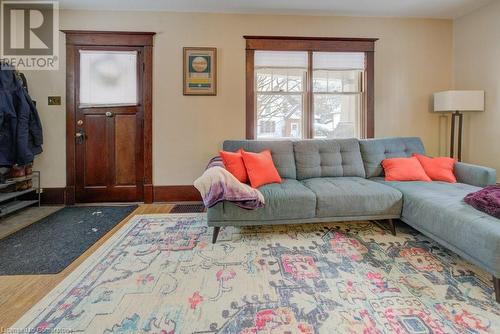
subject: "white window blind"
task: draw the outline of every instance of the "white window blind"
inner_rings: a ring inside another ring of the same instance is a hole
[[[307,68],[308,64],[308,52],[283,51],[255,51],[254,58],[254,67],[261,67],[286,68]]]
[[[136,105],[138,101],[137,92],[137,51],[112,51],[90,50],[80,50],[80,104],[86,106],[113,105]]]
[[[365,57],[364,53],[348,52],[313,52],[313,69],[332,70],[351,70],[355,69],[364,70],[365,68]]]

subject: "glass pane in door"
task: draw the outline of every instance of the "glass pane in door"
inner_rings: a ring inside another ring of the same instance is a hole
[[[80,50],[80,107],[91,107],[113,105],[137,105],[138,100],[137,91],[137,51],[116,51],[94,50]]]

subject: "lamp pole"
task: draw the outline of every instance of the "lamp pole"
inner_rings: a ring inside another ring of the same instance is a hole
[[[457,160],[460,162],[462,158],[462,139],[463,117],[463,113],[462,113],[457,110],[452,114],[451,132],[450,153],[450,157],[454,158],[454,154],[455,134],[455,118],[458,117],[458,141],[457,146],[458,144],[457,153]]]

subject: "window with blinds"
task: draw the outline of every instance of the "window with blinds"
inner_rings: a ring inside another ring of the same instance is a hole
[[[302,138],[303,118],[306,95],[306,87],[308,59],[307,52],[258,51],[256,51],[255,56],[255,88],[257,127],[257,138]]]
[[[254,84],[256,137],[261,139],[266,138],[336,138],[361,137],[362,132],[361,125],[363,102],[363,78],[365,70],[365,54],[361,52],[333,52],[255,51],[254,58]],[[308,136],[307,126],[312,126],[312,133]]]
[[[362,137],[361,120],[363,101],[363,75],[365,68],[365,64],[364,53],[333,52],[313,52],[313,72],[312,76],[313,84],[313,134],[315,138],[341,138]]]

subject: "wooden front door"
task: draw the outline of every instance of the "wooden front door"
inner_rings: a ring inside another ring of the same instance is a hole
[[[151,52],[141,45],[103,45],[104,40],[96,44],[71,45],[70,59],[73,70],[68,77],[68,91],[73,90],[73,101],[68,101],[72,106],[70,118],[67,122],[72,136],[74,171],[68,173],[72,178],[74,188],[68,187],[67,192],[74,191],[74,202],[128,202],[143,201],[150,202],[152,198],[151,174],[151,139],[151,126],[145,126],[145,120],[151,120],[151,100],[150,96],[151,84],[151,74],[146,72],[146,62],[149,68],[152,62],[144,57],[151,57]]]

